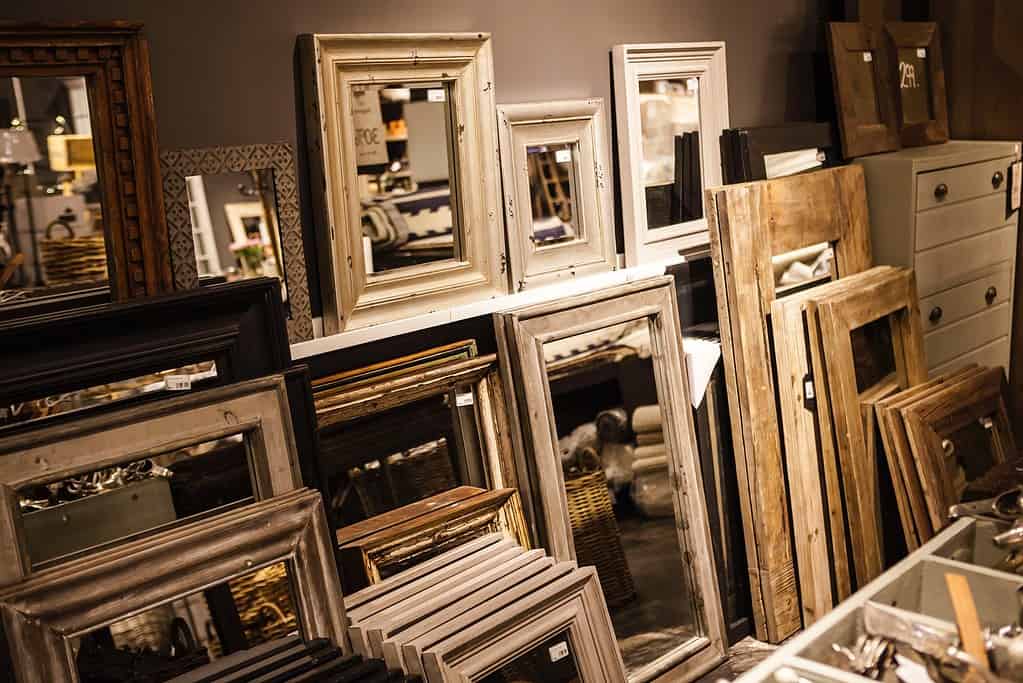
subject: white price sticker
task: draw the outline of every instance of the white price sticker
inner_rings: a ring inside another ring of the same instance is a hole
[[[699,90],[699,78],[688,78],[686,81],[686,85],[687,89],[691,92],[695,92]]]
[[[1020,209],[1021,205],[1021,187],[1023,187],[1023,162],[1018,161],[1013,163],[1010,169],[1011,180],[1010,211],[1014,211]]]
[[[568,642],[562,641],[557,643],[549,648],[549,654],[551,662],[556,662],[568,656],[569,652]]]
[[[917,48],[916,52],[916,56],[921,59],[925,59],[926,57],[926,48]]]
[[[186,391],[191,389],[191,375],[167,375],[165,378],[165,383],[167,391]]]
[[[462,393],[456,394],[456,406],[463,407],[470,406],[474,404],[474,396],[472,392]]]
[[[555,158],[557,163],[567,163],[571,162],[572,158],[571,150],[567,149],[560,149],[555,151]]]
[[[872,62],[873,58],[872,53],[868,51],[866,51],[862,53],[864,62]]]
[[[446,102],[446,93],[444,89],[429,89],[427,92],[427,98],[429,102]]]

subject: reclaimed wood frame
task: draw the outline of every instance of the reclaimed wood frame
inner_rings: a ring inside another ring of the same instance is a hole
[[[272,170],[282,263],[281,268],[288,295],[284,306],[287,313],[288,338],[292,344],[313,338],[313,331],[306,268],[306,262],[293,148],[288,142],[161,151],[159,159],[175,288],[190,289],[199,286],[186,180],[189,176]]]
[[[902,415],[934,528],[941,528],[947,519],[948,507],[959,502],[959,496],[953,485],[953,480],[945,466],[946,457],[943,447],[943,439],[971,421],[987,418],[991,420],[992,460],[996,464],[1016,457],[1017,453],[1013,432],[1008,418],[1007,385],[1003,368],[997,367],[978,371],[954,383],[948,382],[941,388],[902,409]]]
[[[719,137],[729,125],[725,42],[618,44],[611,50],[618,150],[618,172],[621,190],[626,266],[677,257],[680,251],[702,251],[706,249],[709,207],[705,204],[704,218],[654,229],[647,226],[645,189],[641,181],[642,141],[639,95],[639,81],[649,78],[700,78],[699,88],[701,175],[703,188],[715,187],[722,182]]]
[[[695,442],[695,433],[674,281],[671,276],[661,276],[495,314],[500,359],[513,375],[508,403],[517,402],[518,419],[523,431],[517,434],[521,479],[530,481],[529,499],[548,550],[557,560],[574,560],[575,552],[560,460],[556,425],[544,352],[544,343],[637,320],[648,320],[654,374],[668,448],[679,547],[687,561],[679,570],[679,579],[693,589],[694,625],[701,634],[631,675],[631,680],[648,680],[669,671],[680,680],[690,680],[711,670],[725,655],[725,629],[710,536],[710,528]]]
[[[505,294],[509,290],[503,228],[500,221],[499,172],[491,41],[489,33],[457,33],[449,34],[399,34],[301,35],[299,46],[309,152],[310,177],[322,284],[324,332],[330,334]],[[365,269],[351,104],[351,85],[383,81],[394,82],[444,81],[451,84],[452,110],[456,128],[454,158],[457,171],[453,215],[458,216],[462,259],[408,267],[370,276]]]
[[[104,223],[110,300],[117,301],[160,294],[173,290],[163,199],[159,185],[158,148],[148,45],[142,33],[143,24],[134,22],[23,23],[4,21],[0,23],[0,76],[84,77],[87,85]],[[38,298],[64,301],[71,306],[76,305],[76,294],[50,294]]]
[[[83,558],[41,573],[0,593],[0,615],[11,647],[18,683],[71,683],[78,680],[69,640],[151,607],[164,604],[269,565],[287,561],[299,625],[305,638],[328,638],[339,645],[344,642],[345,617],[322,500],[317,492],[304,489],[131,543],[95,557]]]
[[[874,321],[887,318],[891,331],[896,383],[902,390],[927,382],[927,369],[915,276],[912,270],[898,269],[876,282],[817,302],[817,315],[828,381],[827,387],[833,420],[836,450],[841,468],[857,585],[863,586],[884,572],[884,558],[877,491],[876,462],[868,459],[868,450],[860,408],[851,335],[854,330]]]
[[[504,207],[513,289],[520,291],[530,286],[553,283],[563,279],[616,269],[617,263],[614,238],[614,217],[604,117],[604,102],[599,98],[583,100],[498,105],[497,109],[501,150],[500,155],[504,193]],[[572,197],[573,219],[581,236],[563,243],[537,246],[533,238],[530,184],[527,147],[541,144],[575,144],[577,148],[574,186],[577,196]]]
[[[899,137],[903,147],[922,146],[946,142],[949,138],[948,105],[946,91],[939,25],[934,22],[885,22],[884,31],[895,69],[891,77],[899,79],[894,87]],[[925,49],[928,68],[927,77],[929,81],[930,103],[935,118],[921,123],[906,123],[902,104],[900,71],[898,50],[903,48]]]
[[[713,267],[728,401],[757,637],[776,644],[801,628],[801,611],[797,590],[781,447],[768,316],[777,293],[770,257],[822,242],[831,242],[835,251],[835,273],[840,278],[867,269],[871,264],[869,217],[862,169],[846,166],[768,180],[706,190]]]
[[[0,565],[0,586],[8,585],[36,573],[28,556],[22,516],[18,508],[19,490],[27,486],[43,484],[103,468],[131,462],[176,449],[239,433],[248,436],[248,461],[254,498],[261,501],[302,487],[302,482],[284,378],[277,375],[83,417],[65,424],[44,425],[40,428],[0,439],[0,547],[9,561]],[[86,549],[76,555],[91,554],[124,543],[124,539],[113,539],[99,548]]]
[[[891,80],[892,72],[887,48],[880,34],[880,27],[874,28],[862,23],[828,22],[828,43],[843,154],[847,160],[864,155],[900,149],[899,127]],[[871,55],[874,96],[861,92],[862,87],[854,78],[856,60],[867,61],[866,54]],[[879,120],[875,123],[870,119],[876,114]]]
[[[614,631],[604,601],[595,569],[588,567],[578,569],[496,613],[468,627],[456,620],[449,627],[450,636],[421,653],[422,673],[427,683],[452,683],[479,680],[501,665],[530,650],[555,634],[567,631],[574,650],[581,683],[624,683],[626,679],[621,658],[615,643]],[[417,669],[414,661],[411,668]]]

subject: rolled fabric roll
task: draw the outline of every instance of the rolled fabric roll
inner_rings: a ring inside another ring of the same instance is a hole
[[[632,472],[635,474],[660,469],[667,469],[668,465],[668,461],[666,455],[654,456],[633,460],[632,465]]]
[[[623,407],[616,407],[611,409],[605,410],[597,414],[595,420],[600,441],[605,444],[610,443],[622,443],[626,441],[629,424],[628,416]]]
[[[667,457],[668,453],[665,443],[639,447],[634,450],[634,456],[635,460],[647,459],[653,457]]]
[[[662,418],[660,406],[655,404],[653,405],[641,406],[635,409],[632,416],[632,428],[634,432],[639,433],[662,430]]]
[[[639,446],[655,445],[664,443],[664,435],[663,431],[657,431],[655,432],[641,432],[636,435],[636,445]]]

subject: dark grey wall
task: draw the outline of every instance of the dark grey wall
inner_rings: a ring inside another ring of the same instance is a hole
[[[293,58],[296,35],[308,32],[372,32],[487,31],[493,34],[497,101],[501,103],[592,96],[610,97],[608,50],[615,43],[635,42],[726,40],[732,125],[751,125],[815,118],[812,54],[819,36],[818,0],[508,0],[501,2],[478,0],[86,0],[49,0],[45,2],[8,2],[0,11],[0,18],[77,20],[125,19],[145,21],[150,50],[161,147],[174,148],[296,140],[296,105]]]

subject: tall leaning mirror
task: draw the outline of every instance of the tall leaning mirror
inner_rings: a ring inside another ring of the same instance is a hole
[[[73,301],[85,292],[116,300],[161,293],[172,289],[162,200],[158,184],[155,123],[147,47],[139,23],[117,22],[108,24],[26,25],[0,23],[0,310],[44,299]]]
[[[728,125],[727,80],[724,42],[693,43],[635,44],[614,46],[612,58],[619,154],[618,159],[627,266],[673,257],[682,252],[704,251],[709,242],[703,206],[703,189],[722,184],[718,138]]]
[[[310,143],[310,170],[324,307],[324,329],[327,334],[388,321],[501,294],[508,289],[499,203],[496,127],[490,37],[485,33],[442,34],[304,35],[299,41],[307,116],[306,130]]]

